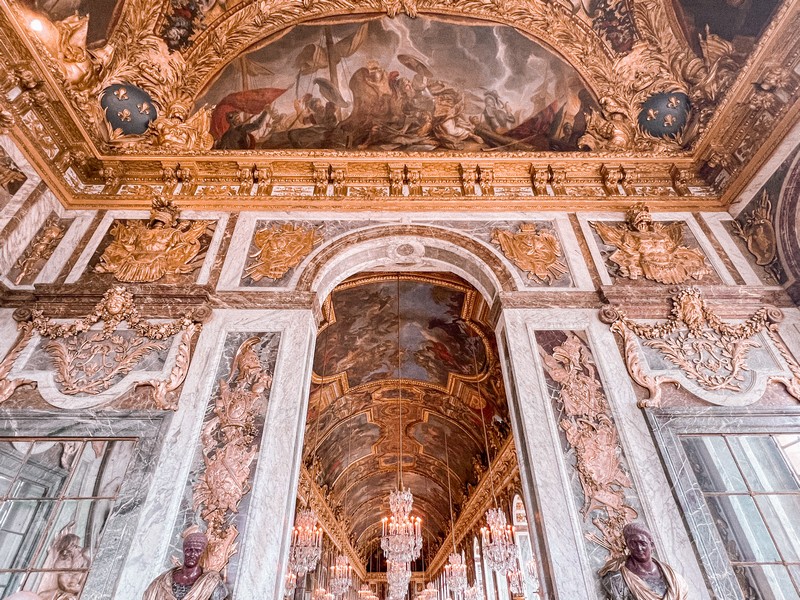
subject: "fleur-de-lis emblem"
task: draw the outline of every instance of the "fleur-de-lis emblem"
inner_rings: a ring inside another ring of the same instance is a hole
[[[656,120],[659,114],[659,111],[655,109],[651,108],[647,110],[647,118],[646,116],[647,121],[651,121]]]
[[[680,99],[676,96],[670,96],[668,100],[668,106],[673,109],[680,107],[681,103]]]
[[[127,109],[122,109],[124,110],[118,112],[117,115],[120,120],[124,122],[130,122],[131,120],[131,112]]]
[[[663,123],[664,127],[671,127],[675,125],[676,120],[675,116],[671,114],[667,114],[664,119]]]
[[[150,106],[147,102],[143,102],[143,103],[137,105],[138,110],[140,114],[150,115]]]
[[[119,88],[113,92],[118,101],[123,101],[128,99],[127,89],[123,87]]]

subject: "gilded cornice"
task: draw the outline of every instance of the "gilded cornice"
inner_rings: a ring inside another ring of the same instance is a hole
[[[729,88],[711,90],[685,77],[684,66],[701,61],[676,34],[667,11],[660,0],[641,0],[634,4],[633,15],[639,37],[630,53],[618,56],[587,24],[557,2],[471,1],[454,6],[444,0],[351,2],[343,0],[249,0],[235,5],[206,28],[185,51],[167,54],[158,34],[165,18],[162,0],[130,0],[108,42],[118,50],[87,89],[70,82],[42,43],[20,27],[16,6],[0,0],[0,126],[8,131],[61,202],[68,208],[147,208],[152,192],[172,194],[182,208],[236,210],[282,209],[357,210],[418,210],[421,204],[431,210],[622,209],[643,200],[655,210],[714,210],[728,206],[798,117],[800,38],[794,34],[800,24],[800,4],[785,2]],[[460,16],[509,24],[556,51],[576,68],[603,107],[612,105],[631,123],[645,95],[658,91],[684,90],[699,101],[715,103],[697,124],[697,139],[685,149],[634,132],[628,146],[583,153],[531,152],[458,152],[426,153],[346,151],[180,151],[156,147],[149,142],[121,148],[99,125],[97,94],[108,83],[129,80],[150,91],[163,107],[189,106],[224,65],[276,32],[296,24],[337,14],[394,14],[398,12]],[[392,170],[400,166],[420,174],[422,194],[391,195]],[[480,195],[464,195],[462,183],[474,164],[493,178]],[[323,189],[337,180],[335,195],[311,194],[307,188]],[[328,169],[331,181],[319,181],[323,169]]]
[[[310,507],[316,512],[320,525],[333,542],[336,547],[348,557],[353,568],[359,578],[363,580],[366,576],[363,558],[352,545],[350,541],[348,531],[333,513],[322,491],[310,475],[304,465],[301,469],[299,490],[307,490],[308,495],[305,499]]]

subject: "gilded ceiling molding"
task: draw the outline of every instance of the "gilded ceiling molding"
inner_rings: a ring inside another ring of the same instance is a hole
[[[500,495],[510,486],[515,489],[518,481],[519,467],[513,437],[509,436],[494,459],[491,466],[483,474],[476,488],[463,505],[454,524],[455,544],[460,545],[470,533],[477,530],[486,510],[492,507],[495,495]],[[427,574],[439,573],[447,563],[448,557],[452,550],[451,544],[443,543],[427,568]],[[448,539],[453,535],[449,530],[444,539]],[[494,486],[490,478],[490,472],[494,478]]]
[[[331,539],[334,545],[348,556],[351,564],[359,577],[363,580],[367,575],[364,564],[365,558],[353,545],[349,532],[349,528],[338,519],[328,503],[329,495],[322,491],[306,466],[301,466],[300,481],[298,488],[303,499],[316,513],[322,528]],[[313,463],[311,469],[317,468]]]
[[[639,408],[658,407],[662,404],[662,383],[673,383],[683,387],[706,400],[721,405],[751,404],[759,399],[760,393],[752,397],[751,389],[763,391],[766,382],[773,381],[783,384],[789,394],[800,401],[800,367],[780,337],[777,327],[784,315],[776,308],[761,308],[742,323],[728,324],[706,303],[698,289],[688,288],[680,291],[671,298],[673,306],[668,320],[654,325],[629,320],[621,309],[607,305],[601,312],[601,317],[622,340],[625,363],[632,380],[648,390],[648,397],[639,401]],[[776,345],[784,364],[756,366],[748,362],[752,352],[764,348],[764,340],[758,336],[762,332]],[[652,367],[645,355],[648,348],[653,350],[675,369]]]
[[[189,315],[169,322],[157,323],[143,320],[135,305],[133,295],[123,287],[113,287],[106,292],[91,314],[68,323],[54,323],[39,310],[18,309],[15,315],[21,335],[12,349],[0,364],[0,403],[8,399],[18,387],[35,383],[32,379],[10,377],[14,363],[36,333],[49,341],[41,347],[53,360],[58,392],[69,396],[94,396],[102,394],[118,384],[151,352],[165,352],[168,347],[167,341],[174,336],[180,336],[173,364],[166,377],[134,382],[133,386],[148,385],[153,388],[153,398],[159,410],[177,410],[177,399],[176,391],[186,378],[192,341],[208,311],[202,308]],[[124,321],[133,332],[133,336],[125,336],[119,327]],[[91,327],[100,322],[103,327],[98,330]]]

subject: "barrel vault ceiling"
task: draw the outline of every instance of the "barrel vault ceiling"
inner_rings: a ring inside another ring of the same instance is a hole
[[[785,0],[356,0],[0,0],[0,129],[10,132],[66,207],[146,207],[157,193],[174,195],[182,207],[225,209],[292,208],[405,210],[420,205],[446,209],[619,208],[644,199],[654,208],[715,209],[728,205],[797,119],[800,76],[800,4]]]
[[[374,547],[381,532],[381,519],[389,514],[388,496],[399,487],[398,470],[402,444],[402,481],[414,494],[414,516],[422,516],[426,556],[433,557],[451,530],[450,495],[452,499],[454,520],[488,464],[487,449],[493,461],[510,430],[507,408],[492,329],[485,323],[487,307],[473,287],[453,275],[423,273],[365,274],[349,279],[335,289],[325,305],[326,318],[318,336],[313,375],[314,380],[305,433],[304,458],[309,474],[351,542],[363,557]]]

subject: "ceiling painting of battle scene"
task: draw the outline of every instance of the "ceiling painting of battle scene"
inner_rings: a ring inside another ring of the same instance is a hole
[[[216,149],[356,149],[382,151],[509,150],[578,151],[586,125],[586,113],[597,106],[575,70],[551,52],[509,26],[425,16],[387,18],[383,17],[300,25],[231,63],[198,101],[198,106],[214,104],[210,126]]]
[[[401,447],[404,485],[413,487],[416,513],[425,515],[425,529],[434,553],[450,527],[448,489],[449,478],[456,512],[471,495],[490,461],[487,456],[494,457],[510,434],[507,405],[486,303],[470,285],[453,275],[414,273],[391,274],[363,273],[340,284],[325,303],[326,320],[317,338],[312,388],[305,433],[304,458],[312,478],[350,532],[351,540],[363,550],[374,544],[381,518],[388,513],[388,495],[397,486]]]

